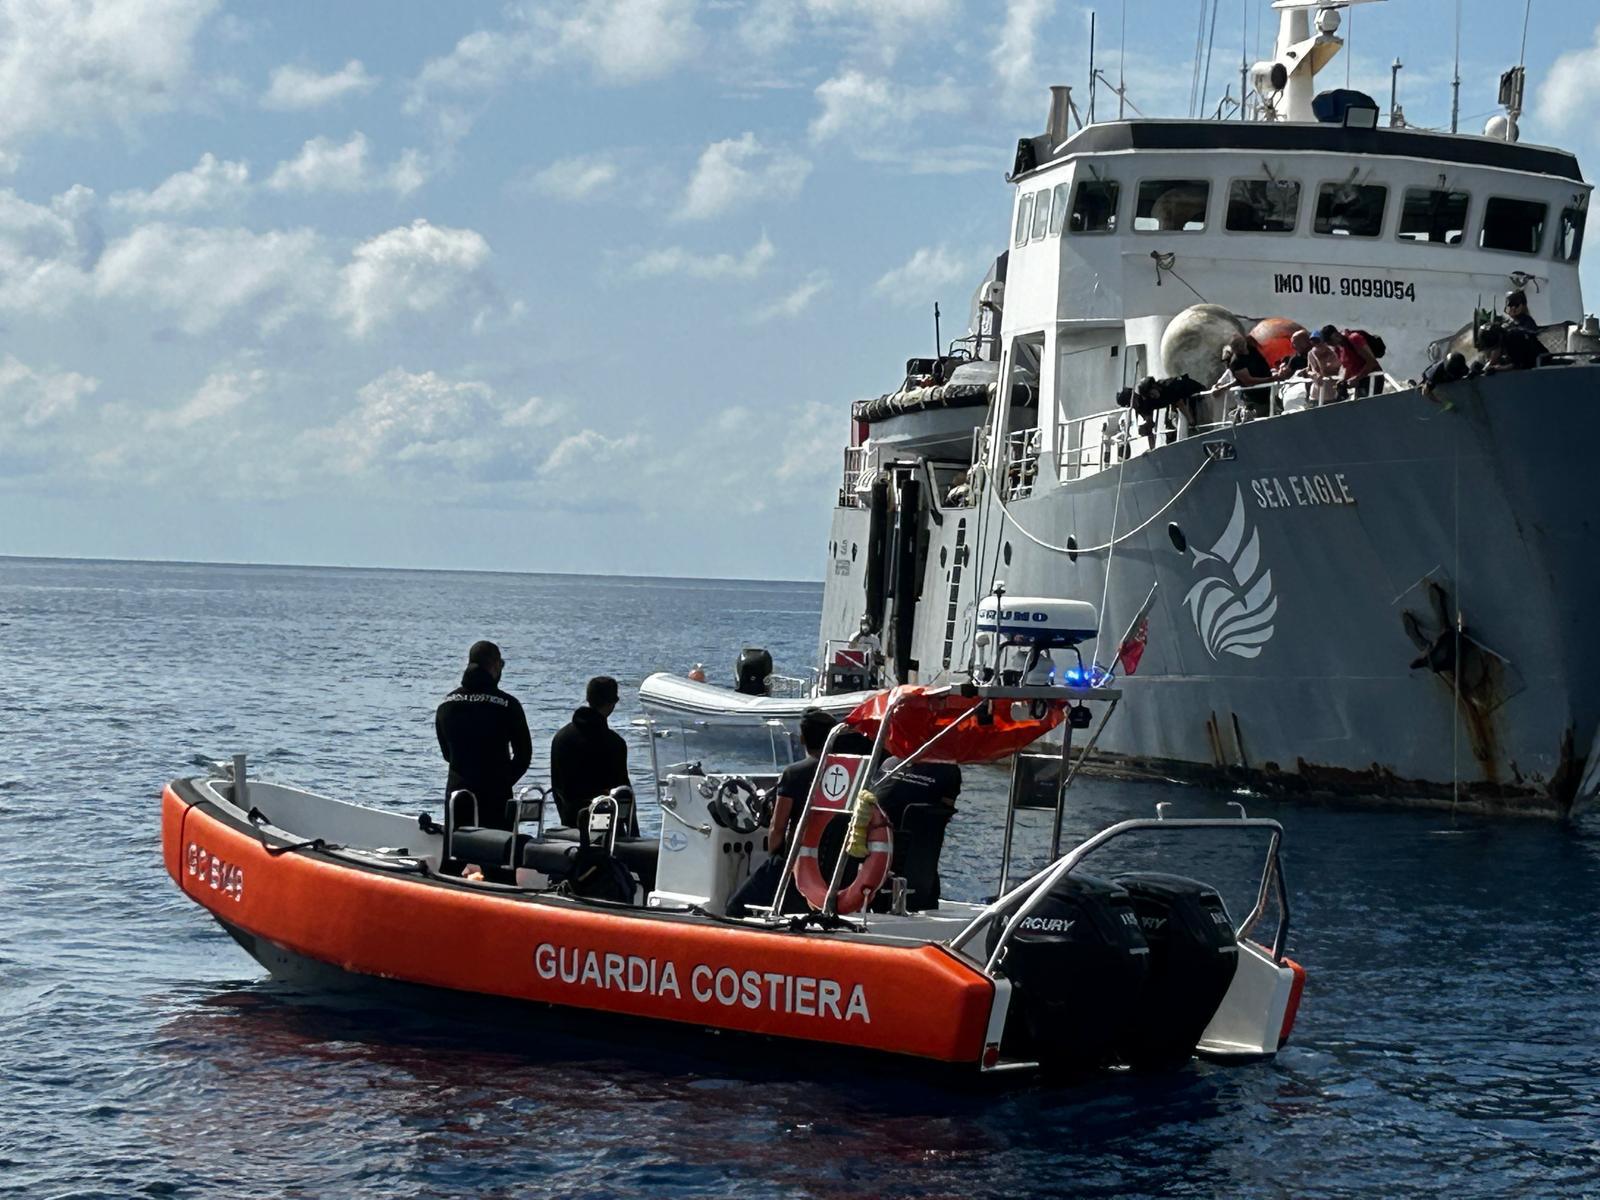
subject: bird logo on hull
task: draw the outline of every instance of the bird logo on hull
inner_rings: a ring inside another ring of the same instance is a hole
[[[1191,549],[1194,569],[1207,572],[1184,596],[1197,632],[1213,661],[1225,654],[1253,660],[1273,635],[1277,601],[1272,588],[1271,572],[1261,566],[1259,532],[1247,522],[1242,490],[1237,487],[1233,514],[1218,542],[1209,550]]]

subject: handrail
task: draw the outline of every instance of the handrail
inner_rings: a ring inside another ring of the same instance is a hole
[[[1283,831],[1280,823],[1270,818],[1231,818],[1129,819],[1101,831],[1009,892],[997,898],[947,943],[952,952],[960,949],[1020,901],[1020,906],[1007,922],[983,969],[992,977],[1008,945],[1024,920],[1041,905],[1059,880],[1077,868],[1090,855],[1116,838],[1138,831],[1168,831],[1207,828],[1225,829],[1264,828],[1272,832],[1256,905],[1234,933],[1243,938],[1264,915],[1269,891],[1275,890],[1279,906],[1279,918],[1270,952],[1275,962],[1282,961],[1289,926],[1290,908],[1279,855]]]

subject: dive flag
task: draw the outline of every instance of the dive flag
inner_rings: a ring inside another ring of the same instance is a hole
[[[1136,672],[1147,644],[1149,631],[1149,615],[1158,585],[1153,584],[1149,594],[1131,623],[1120,644],[1115,663],[1126,675],[1131,676]]]

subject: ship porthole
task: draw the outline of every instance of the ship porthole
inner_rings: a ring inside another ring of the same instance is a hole
[[[1077,552],[1078,545],[1075,536],[1069,535],[1066,543],[1069,560],[1075,563],[1078,557]]]
[[[939,559],[941,569],[947,565],[948,552],[946,547],[941,547]]]
[[[1181,553],[1187,551],[1187,539],[1177,522],[1169,523],[1168,531],[1169,537],[1175,549]]]
[[[1006,542],[1003,547],[1003,559],[1006,566],[1010,566],[1012,559],[1012,547],[1010,543]]]

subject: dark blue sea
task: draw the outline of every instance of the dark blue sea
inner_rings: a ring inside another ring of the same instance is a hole
[[[1600,827],[1309,804],[1091,779],[1074,787],[1070,833],[1081,834],[1171,800],[1171,814],[1226,813],[1229,800],[1283,821],[1294,905],[1289,949],[1310,978],[1293,1042],[1273,1063],[988,1092],[844,1061],[780,1055],[767,1042],[611,1034],[603,1024],[553,1021],[545,1012],[453,1013],[308,993],[273,981],[165,877],[158,852],[159,788],[204,757],[247,751],[257,771],[372,804],[416,812],[437,805],[442,779],[430,718],[473,639],[496,638],[534,729],[539,774],[546,744],[595,672],[616,674],[627,697],[648,672],[702,663],[725,679],[742,644],[767,645],[783,670],[811,661],[821,587],[803,584],[0,559],[0,1196],[523,1197],[1576,1196],[1600,1193]],[[971,770],[945,857],[946,892],[973,899],[994,891],[1002,780]],[[1021,853],[1038,861],[1045,830],[1030,826]],[[636,780],[648,777],[645,743],[635,735]]]

